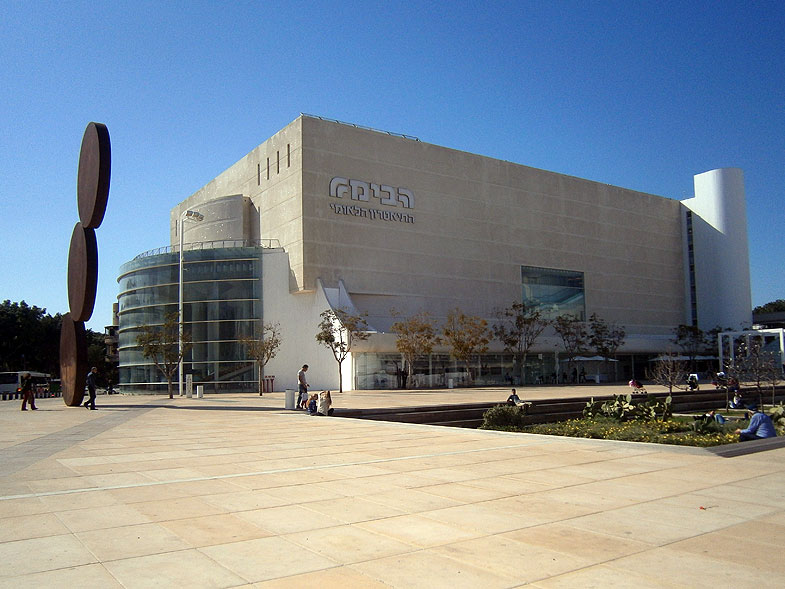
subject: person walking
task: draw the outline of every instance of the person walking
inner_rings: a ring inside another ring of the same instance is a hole
[[[305,363],[297,374],[298,382],[298,397],[294,407],[297,409],[301,408],[306,408],[308,397],[308,385],[305,374],[308,370],[309,366]]]
[[[32,410],[37,410],[35,403],[35,395],[33,391],[33,381],[30,373],[28,371],[22,375],[21,385],[22,401],[21,411],[27,411],[26,405],[29,400],[31,407]]]
[[[84,407],[95,411],[96,388],[97,384],[96,382],[97,372],[98,372],[97,367],[92,367],[91,371],[88,374],[86,380],[86,385],[88,389],[89,399],[84,403]]]

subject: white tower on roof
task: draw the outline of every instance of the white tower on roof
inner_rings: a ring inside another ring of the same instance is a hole
[[[737,168],[723,168],[705,172],[694,177],[695,197],[681,202],[689,209],[686,217],[688,247],[686,267],[690,275],[687,286],[691,289],[688,299],[691,303],[692,312],[686,323],[696,322],[701,329],[707,330],[717,326],[736,329],[751,325],[751,300],[746,205],[743,171]]]

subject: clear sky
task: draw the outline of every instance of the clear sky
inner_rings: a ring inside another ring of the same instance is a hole
[[[95,313],[87,326],[99,332],[110,322],[119,266],[141,252],[169,244],[169,210],[303,112],[419,137],[423,141],[677,199],[692,197],[694,174],[723,166],[745,169],[753,305],[785,297],[785,238],[785,7],[781,1],[646,1],[388,2],[167,1],[59,2],[0,0],[0,300],[26,301],[54,312],[68,312],[66,285],[68,246],[77,217],[76,177],[81,135],[90,120],[107,124],[112,140],[111,188],[106,218],[98,230],[99,282]]]

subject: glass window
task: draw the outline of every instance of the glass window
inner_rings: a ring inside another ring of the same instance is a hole
[[[554,319],[562,315],[570,314],[583,321],[585,316],[584,276],[583,272],[526,266],[522,266],[522,303],[540,309],[546,319]]]
[[[256,390],[255,363],[247,358],[247,351],[240,338],[253,332],[254,324],[261,316],[261,263],[262,249],[257,247],[191,249],[183,254],[183,326],[191,336],[193,347],[186,355],[184,372],[194,374],[194,384],[204,384],[206,391],[239,390]],[[143,357],[137,341],[142,325],[161,326],[167,314],[178,310],[179,290],[179,257],[177,253],[163,253],[140,257],[122,265],[119,280],[119,324],[120,384],[129,385],[135,390],[162,392],[165,388],[164,379],[151,360]]]

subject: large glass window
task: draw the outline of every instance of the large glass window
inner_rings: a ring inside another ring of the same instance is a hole
[[[247,357],[247,350],[239,341],[243,336],[252,334],[254,325],[261,317],[261,247],[240,247],[236,248],[209,248],[183,252],[183,329],[190,334],[193,344],[183,361],[185,372],[193,375],[194,384],[204,384],[207,392],[256,390],[255,364]],[[165,380],[151,360],[143,356],[136,340],[143,326],[162,325],[167,314],[178,310],[179,255],[166,251],[159,254],[143,255],[122,266],[119,279],[119,330],[120,384],[131,390],[163,392]]]
[[[529,306],[540,309],[546,319],[554,319],[562,315],[570,314],[583,321],[585,320],[584,274],[581,272],[528,266],[522,266],[522,302]]]

